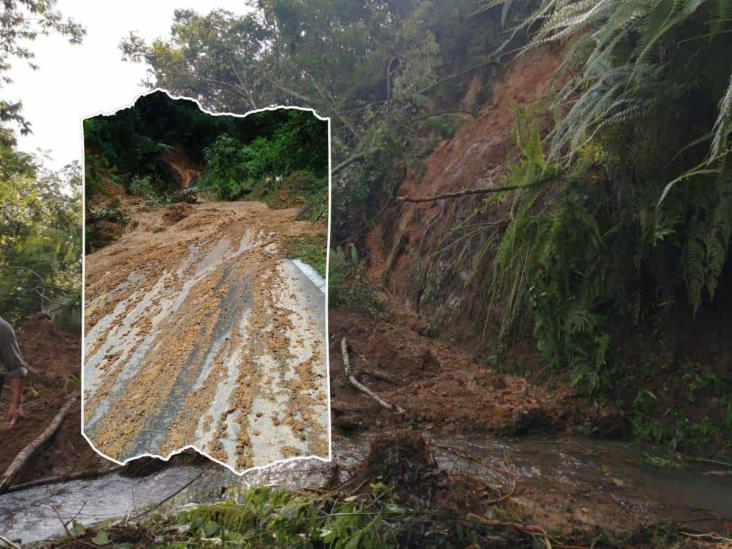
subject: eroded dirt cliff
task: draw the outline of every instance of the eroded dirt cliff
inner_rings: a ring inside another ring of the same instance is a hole
[[[511,192],[485,209],[485,196],[469,196],[454,200],[443,200],[421,203],[391,201],[363,243],[369,257],[369,277],[374,284],[382,286],[410,311],[418,314],[437,332],[478,344],[489,327],[486,322],[489,312],[483,283],[490,261],[484,261],[474,270],[475,258],[484,257],[486,240],[491,233],[484,228],[501,221],[513,198]],[[492,80],[490,101],[475,111],[475,117],[461,126],[454,137],[440,142],[425,160],[423,173],[409,172],[395,192],[396,196],[424,197],[470,189],[497,186],[508,169],[508,159],[516,155],[514,128],[516,106],[527,107],[541,100],[552,87],[552,75],[561,62],[561,50],[552,48],[530,50],[517,58]],[[548,118],[539,122],[546,127]]]

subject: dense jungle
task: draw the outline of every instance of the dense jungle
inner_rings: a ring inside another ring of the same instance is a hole
[[[203,470],[141,517],[88,526],[70,520],[56,546],[127,544],[336,547],[730,547],[732,534],[732,265],[729,260],[732,229],[732,2],[728,0],[314,0],[257,0],[250,15],[178,10],[168,36],[149,43],[133,32],[120,46],[125,59],[151,67],[149,86],[193,98],[213,112],[242,112],[274,105],[306,106],[331,119],[332,207],[328,277],[331,411],[333,463],[282,467],[252,479],[218,479],[191,456],[181,456],[174,464]],[[135,474],[158,472],[161,465],[142,460]],[[246,178],[235,175],[236,194]],[[148,181],[164,194],[163,182]]]
[[[109,115],[101,115],[84,120],[85,148],[86,252],[92,252],[113,242],[138,224],[132,205],[142,205],[144,212],[157,206],[161,224],[186,217],[188,211],[180,203],[196,203],[199,197],[212,201],[261,201],[276,209],[302,207],[301,217],[321,226],[316,238],[292,240],[289,247],[313,261],[317,269],[324,273],[327,247],[328,167],[328,140],[327,123],[306,110],[292,109],[266,110],[243,117],[209,115],[191,100],[170,98],[165,92],[157,91],[137,99],[134,105]]]

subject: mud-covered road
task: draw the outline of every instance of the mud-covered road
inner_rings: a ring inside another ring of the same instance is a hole
[[[284,252],[286,238],[315,233],[317,226],[296,219],[297,209],[273,210],[258,202],[210,203],[164,207],[133,200],[126,207],[136,226],[116,242],[86,257],[84,404],[84,431],[95,447],[104,454],[120,462],[145,453],[165,457],[190,445],[239,471],[289,457],[306,456],[328,457],[328,413],[325,308],[325,295]]]

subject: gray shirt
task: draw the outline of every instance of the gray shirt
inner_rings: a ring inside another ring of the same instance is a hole
[[[9,378],[21,378],[27,376],[27,366],[22,357],[13,328],[8,322],[0,317],[0,360],[7,371],[6,376]]]

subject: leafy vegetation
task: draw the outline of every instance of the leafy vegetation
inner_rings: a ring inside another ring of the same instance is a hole
[[[3,229],[0,233],[0,308],[3,317],[12,323],[17,323],[42,309],[53,312],[72,305],[79,305],[81,297],[81,179],[78,164],[57,173],[44,172],[39,166],[31,163],[27,169],[0,178],[0,200],[3,205]]]
[[[323,193],[327,192],[328,143],[323,123],[311,114],[296,110],[287,110],[285,121],[274,129],[270,137],[259,136],[247,144],[226,133],[221,135],[203,152],[205,168],[199,183],[203,189],[210,189],[217,198],[231,200],[253,192],[260,196],[268,196],[281,190],[292,191],[303,198],[327,199]],[[292,178],[295,173],[299,173],[300,177]]]
[[[325,277],[326,271],[327,247],[327,233],[320,233],[309,236],[303,236],[289,239],[286,243],[287,253],[288,257],[299,259],[311,266],[322,276]]]
[[[366,275],[366,262],[360,257],[356,246],[352,244],[348,247],[348,253],[344,252],[343,248],[339,246],[331,250],[329,262],[329,277],[328,281],[329,301],[329,306],[346,305],[354,309],[371,313],[375,313],[383,308],[383,304],[376,294]]]
[[[479,207],[458,239],[482,241],[471,257],[436,254],[434,273],[428,276],[421,299],[441,300],[440,280],[457,280],[466,269],[469,283],[481,280],[482,326],[496,325],[498,359],[517,339],[529,337],[552,374],[568,377],[578,392],[617,402],[626,409],[635,411],[638,375],[627,351],[649,340],[669,354],[671,365],[648,377],[650,383],[669,383],[686,372],[704,325],[724,326],[732,275],[728,261],[732,216],[732,173],[727,161],[732,117],[731,2],[724,0],[489,0],[482,2],[397,1],[305,3],[288,0],[260,0],[259,12],[243,17],[216,10],[206,16],[179,10],[169,38],[148,44],[132,34],[122,47],[128,59],[148,62],[159,84],[227,110],[280,103],[308,105],[333,118],[333,250],[330,269],[331,301],[374,311],[361,256],[354,262],[350,246],[359,245],[405,176],[419,179],[425,158],[440,139],[449,138],[487,99],[492,68],[510,55],[559,41],[564,62],[555,76],[559,87],[550,102],[516,114],[518,158],[509,157],[509,172],[500,184],[526,186],[513,194],[492,196]],[[535,121],[547,111],[554,115],[553,127],[542,133]],[[438,306],[432,325],[446,326],[447,308]],[[710,366],[722,376],[723,359]],[[494,217],[509,203],[507,218]],[[720,426],[717,411],[709,421]]]
[[[80,310],[81,290],[81,181],[79,165],[73,164],[54,172],[43,169],[40,158],[18,151],[16,147],[15,130],[24,135],[31,131],[30,122],[23,116],[21,103],[0,99],[0,202],[2,206],[0,234],[0,315],[12,323],[17,324],[40,310],[50,311],[54,315],[62,313],[67,316],[70,309]],[[62,16],[55,8],[56,1],[9,0],[4,2],[0,14],[0,32],[3,38],[0,53],[0,82],[12,83],[9,73],[15,63],[22,62],[37,70],[31,44],[38,36],[54,34],[62,36],[75,44],[81,43],[85,31],[79,24]],[[79,329],[77,314],[76,321],[65,323],[68,328]]]
[[[727,161],[731,126],[729,118],[732,62],[724,52],[732,51],[730,1],[587,2],[547,0],[511,32],[535,28],[526,49],[572,37],[559,72],[566,77],[553,102],[556,123],[545,141],[546,159],[537,132],[528,150],[519,132],[517,140],[523,159],[508,177],[507,184],[545,177],[547,184],[518,193],[506,230],[498,234],[494,261],[493,296],[505,306],[500,332],[504,337],[531,326],[540,354],[555,371],[569,371],[578,390],[615,401],[630,410],[636,435],[675,447],[701,440],[714,440],[726,446],[731,442],[719,433],[725,429],[728,384],[717,376],[701,402],[717,402],[705,417],[690,419],[689,403],[674,404],[679,395],[661,390],[669,383],[688,383],[695,370],[687,351],[698,336],[695,327],[710,321],[727,323],[721,311],[730,304],[727,289],[732,282],[728,265],[732,227],[732,172]],[[644,376],[628,363],[625,349],[650,337],[670,352]],[[711,377],[723,373],[723,360],[711,362]],[[487,2],[486,9],[502,3],[506,11],[518,2]]]

